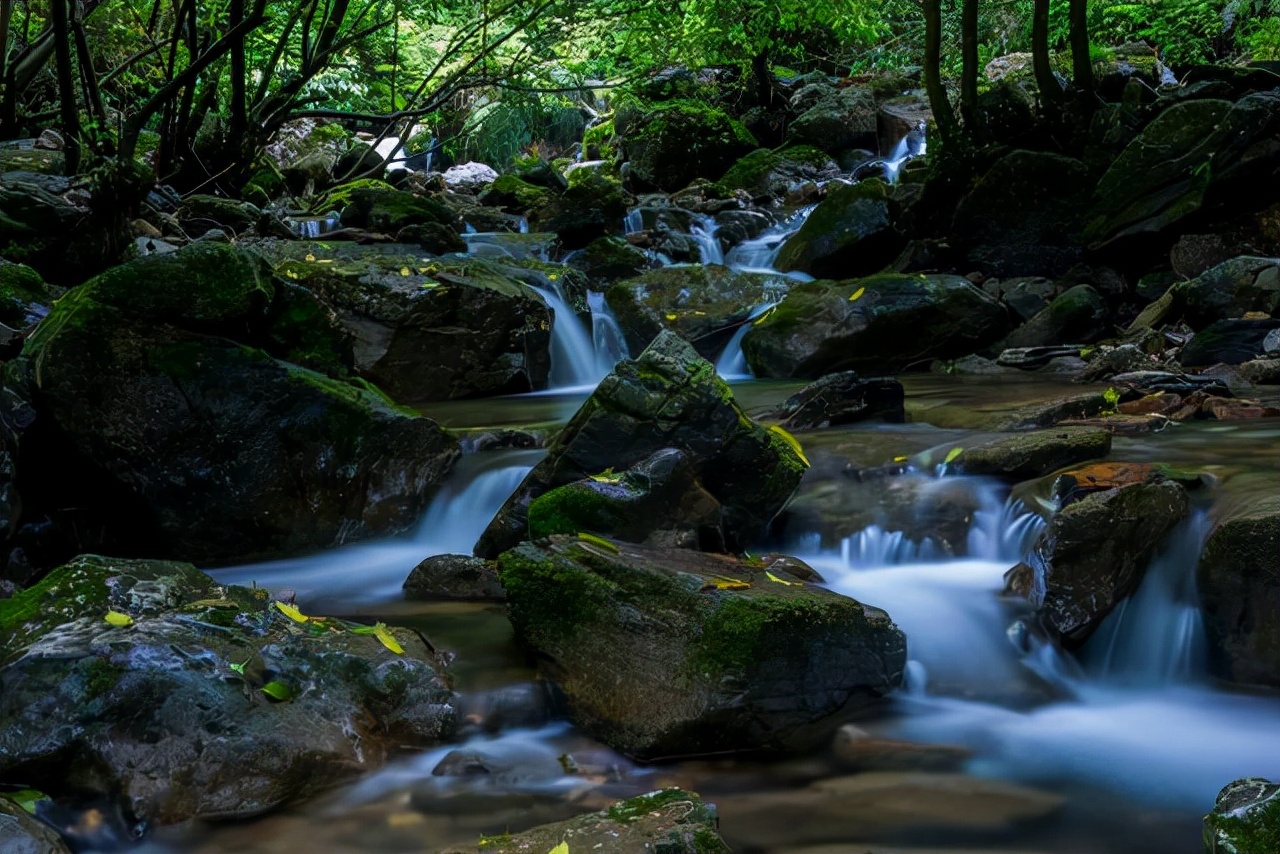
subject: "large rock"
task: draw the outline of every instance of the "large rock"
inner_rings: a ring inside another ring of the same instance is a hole
[[[718,821],[714,807],[703,803],[696,794],[672,788],[659,790],[618,802],[607,809],[557,823],[539,826],[523,832],[490,837],[482,836],[478,847],[448,849],[441,854],[523,854],[551,852],[564,843],[573,852],[607,851],[611,854],[727,854],[730,850],[717,833]]]
[[[841,170],[829,154],[810,146],[795,146],[779,151],[759,149],[743,157],[727,171],[718,183],[727,190],[744,190],[756,198],[784,198],[803,182],[824,182],[841,176]]]
[[[334,310],[354,344],[354,369],[401,401],[418,402],[519,393],[546,387],[549,372],[552,312],[531,285],[552,287],[545,273],[491,261],[424,262],[417,256],[385,253],[373,247],[300,244],[281,247],[276,273],[309,289]]]
[[[795,285],[774,311],[753,326],[742,341],[744,355],[756,376],[811,378],[838,371],[855,370],[868,374],[889,373],[927,364],[931,359],[948,359],[968,355],[997,341],[1007,330],[1007,312],[999,302],[964,279],[951,275],[885,275],[836,283],[822,281]]]
[[[1280,497],[1269,493],[1219,522],[1210,535],[1201,556],[1197,576],[1213,652],[1212,661],[1215,673],[1237,683],[1280,687]]]
[[[905,422],[904,400],[905,394],[901,383],[891,378],[862,378],[853,370],[825,375],[788,398],[774,413],[774,417],[792,429],[808,429],[850,423],[877,418],[890,423]]]
[[[456,227],[460,224],[458,216],[447,206],[434,198],[419,196],[407,191],[369,187],[359,187],[346,194],[347,202],[341,213],[341,226],[366,229],[393,235],[408,226],[436,223],[450,227]]]
[[[1280,92],[1256,92],[1234,102],[1209,98],[1175,104],[1159,114],[1124,150],[1097,184],[1093,211],[1083,239],[1094,249],[1127,237],[1162,232],[1234,190],[1251,191],[1256,181],[1265,180],[1280,161],[1280,145],[1275,140],[1280,127]]]
[[[884,612],[803,582],[783,568],[685,550],[659,550],[601,540],[554,538],[546,545],[523,544],[498,559],[518,640],[537,652],[547,674],[565,695],[572,720],[586,732],[629,756],[646,759],[740,751],[789,751],[810,748],[829,736],[844,715],[899,685],[905,663],[905,638]]]
[[[428,747],[451,736],[457,717],[443,659],[413,631],[389,630],[401,653],[339,621],[297,623],[277,608],[260,589],[221,586],[188,564],[85,557],[52,572],[39,584],[0,604],[0,775],[20,777],[55,797],[121,797],[128,812],[142,822],[164,824],[200,817],[247,817],[320,791],[345,778],[379,767],[390,754],[406,746]]]
[[[1109,309],[1100,294],[1089,285],[1076,285],[1056,297],[1042,310],[1008,336],[1004,343],[1006,347],[1015,348],[1042,347],[1065,344],[1090,344],[1106,336],[1111,329]]]
[[[856,87],[847,87],[823,96],[791,123],[788,128],[788,138],[794,142],[815,147],[834,154],[853,148],[877,150],[877,103],[872,91]]]
[[[869,180],[856,185],[841,186],[831,191],[806,220],[800,229],[783,244],[775,262],[776,268],[783,271],[800,271],[816,276],[838,278],[876,273],[885,268],[902,251],[906,239],[894,226],[894,205],[890,198],[887,185],[877,180]]]
[[[795,490],[806,465],[785,434],[765,428],[747,418],[713,368],[675,333],[663,332],[635,361],[623,360],[601,383],[549,445],[546,457],[534,468],[500,510],[476,546],[476,555],[493,558],[527,538],[529,503],[550,489],[611,470],[622,472],[663,448],[674,448],[687,455],[702,485],[721,505],[728,548],[741,548],[762,537],[768,524]]]
[[[780,300],[787,291],[788,280],[778,275],[737,272],[720,265],[683,265],[646,271],[639,276],[615,283],[605,292],[605,298],[621,329],[631,352],[640,352],[664,329],[674,331],[692,344],[703,357],[714,360],[756,307]]]
[[[1219,364],[1237,365],[1260,357],[1280,355],[1280,319],[1254,319],[1234,318],[1214,322],[1198,332],[1184,348],[1177,359],[1184,367],[1201,367]]]
[[[1244,778],[1233,782],[1222,789],[1216,797],[1213,810],[1204,817],[1203,827],[1204,854],[1272,854],[1280,849],[1280,786],[1264,778]]]
[[[623,220],[627,211],[627,202],[618,183],[592,172],[586,178],[576,181],[562,194],[550,197],[530,214],[530,222],[540,230],[556,233],[565,249],[582,248],[598,238],[621,233]]]
[[[315,299],[275,283],[263,262],[228,245],[201,242],[169,255],[148,256],[113,269],[67,294],[27,341],[21,358],[6,366],[6,384],[31,394],[38,417],[32,428],[42,441],[20,443],[19,478],[31,473],[22,497],[32,513],[63,508],[92,508],[86,543],[111,542],[118,548],[210,562],[289,554],[403,529],[414,523],[459,453],[457,442],[431,421],[400,408],[374,387],[329,376],[282,361],[315,342],[303,336],[310,324],[292,325],[290,308]]]
[[[1280,259],[1242,256],[1224,262],[1187,281],[1174,285],[1172,289],[1175,310],[1180,309],[1183,320],[1194,329],[1199,330],[1217,321],[1241,317],[1250,312],[1260,312],[1274,317],[1280,315]]]
[[[1105,458],[1111,450],[1112,436],[1107,430],[1089,427],[1061,427],[1056,429],[1031,431],[998,438],[974,446],[966,447],[947,466],[959,473],[975,475],[992,475],[1016,482],[1040,477],[1066,467]]]
[[[11,263],[0,259],[0,323],[14,331],[21,331],[33,326],[46,316],[56,296],[55,290],[46,285],[37,272],[26,265]]]
[[[742,125],[719,109],[695,101],[675,100],[655,106],[628,126],[623,139],[623,145],[632,175],[640,184],[668,192],[680,190],[697,178],[718,179],[740,158],[758,147],[756,141]]]
[[[1149,465],[1102,464],[1064,474],[1055,484],[1055,491],[1063,497],[1063,507],[1056,513],[1036,545],[1030,560],[1035,576],[1029,598],[1037,608],[1042,620],[1070,646],[1082,645],[1114,607],[1138,588],[1151,559],[1168,535],[1189,513],[1189,498],[1180,484],[1165,480]]]
[[[998,160],[959,203],[951,232],[952,240],[973,266],[992,276],[1055,276],[1063,273],[1080,260],[1082,253],[1080,212],[1086,204],[1091,183],[1086,166],[1078,160],[1048,152],[1017,150]]]

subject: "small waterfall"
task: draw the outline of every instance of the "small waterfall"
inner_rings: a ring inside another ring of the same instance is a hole
[[[927,143],[924,127],[922,123],[897,142],[891,154],[883,160],[883,165],[885,180],[889,183],[896,183],[900,175],[902,166],[909,160],[927,154]]]
[[[1105,620],[1089,643],[1084,656],[1087,668],[1104,682],[1155,685],[1189,681],[1202,674],[1206,657],[1207,645],[1195,577],[1198,560],[1210,527],[1207,514],[1198,512],[1175,529],[1162,549],[1153,559],[1138,590],[1122,602]]]
[[[534,287],[554,313],[551,334],[551,357],[550,388],[560,390],[575,388],[594,387],[608,372],[608,368],[601,370],[593,340],[593,333],[588,331],[559,290],[558,281],[555,285],[557,290]]]
[[[817,205],[811,205],[800,209],[782,221],[770,227],[759,235],[732,248],[723,262],[732,269],[741,272],[776,272],[773,265],[782,246],[789,237],[800,229]],[[793,274],[798,278],[804,274]]]
[[[635,234],[644,230],[643,214],[639,208],[633,208],[625,215],[623,223],[625,234]]]
[[[414,534],[413,542],[431,547],[438,554],[470,554],[484,529],[508,497],[512,495],[533,466],[527,465],[510,465],[485,471],[466,483],[453,480],[436,496]]]
[[[1028,510],[1022,502],[1013,499],[1001,500],[995,495],[994,489],[989,488],[980,493],[983,499],[979,509],[975,512],[973,524],[967,536],[967,550],[971,557],[988,560],[1013,562],[1020,561],[1029,553],[1046,524],[1042,517]]]
[[[592,324],[592,341],[598,370],[602,376],[612,370],[618,361],[629,357],[629,350],[617,320],[606,302],[603,292],[588,292],[588,305],[591,312]]]
[[[927,539],[921,543],[908,539],[902,531],[888,531],[877,525],[872,525],[841,541],[840,558],[851,569],[877,569],[925,560],[937,553],[936,547]]]
[[[745,321],[739,326],[715,364],[716,371],[725,380],[739,380],[753,377],[741,346],[743,338],[752,327],[754,321],[775,306],[776,302],[770,301],[754,308]]]
[[[293,231],[299,238],[313,240],[338,228],[340,223],[340,215],[336,212],[331,212],[322,216],[290,218],[287,221]]]
[[[695,242],[698,247],[700,260],[703,265],[712,264],[723,265],[725,261],[725,256],[717,234],[719,226],[713,217],[703,214],[691,214],[690,236],[694,238]]]

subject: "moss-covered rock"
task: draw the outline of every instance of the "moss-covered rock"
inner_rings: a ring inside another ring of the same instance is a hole
[[[907,240],[894,226],[896,206],[891,202],[887,185],[877,179],[835,188],[812,212],[798,231],[784,243],[774,263],[778,270],[803,272],[820,277],[847,277],[875,273],[885,268],[901,251]]]
[[[1238,365],[1263,356],[1275,355],[1280,347],[1276,332],[1280,327],[1280,318],[1270,319],[1233,318],[1217,321],[1200,330],[1183,349],[1178,358],[1179,363],[1186,367],[1205,367],[1217,364]]]
[[[236,234],[247,230],[257,224],[263,213],[253,204],[211,195],[196,194],[184,198],[175,215],[188,234],[199,235],[210,229],[222,227],[226,227]]]
[[[610,119],[589,127],[584,131],[582,143],[584,153],[589,160],[613,160],[617,153],[614,121]]]
[[[1199,330],[1216,321],[1240,317],[1249,312],[1259,312],[1280,317],[1280,260],[1273,258],[1242,256],[1218,264],[1194,278],[1174,285],[1172,291],[1173,311],[1181,311],[1182,319],[1194,329]]]
[[[498,207],[510,213],[525,214],[544,205],[551,194],[550,190],[527,182],[514,175],[501,175],[490,184],[479,194],[479,201],[484,204]]]
[[[18,471],[41,472],[24,497],[33,509],[79,505],[103,514],[93,522],[120,547],[210,561],[296,553],[355,538],[400,530],[412,524],[456,457],[458,445],[432,421],[409,414],[369,385],[344,382],[273,358],[264,348],[297,355],[318,346],[302,324],[288,325],[290,299],[276,300],[274,283],[262,261],[219,243],[198,243],[171,255],[149,256],[115,268],[64,297],[26,343],[21,358],[6,366],[9,384],[29,389],[41,418],[35,426],[49,439],[23,451]]]
[[[35,270],[25,265],[12,263],[0,259],[0,322],[14,330],[22,330],[37,323],[47,314],[55,296],[54,291],[47,286]]]
[[[1262,778],[1245,778],[1233,782],[1222,789],[1216,797],[1213,810],[1204,818],[1203,827],[1204,854],[1270,854],[1280,849],[1280,786]]]
[[[801,182],[808,181],[818,182],[840,177],[840,168],[829,155],[814,147],[801,145],[778,150],[758,149],[744,156],[728,170],[718,182],[720,186],[729,191],[744,190],[756,198],[783,198],[792,187]]]
[[[407,226],[436,222],[446,226],[454,227],[458,226],[458,217],[447,206],[432,198],[415,195],[408,191],[367,188],[352,189],[348,195],[349,201],[342,210],[341,223],[343,227],[362,228],[392,234]]]
[[[741,548],[762,537],[768,523],[796,489],[806,464],[785,435],[757,424],[746,416],[712,366],[675,333],[663,332],[635,361],[623,360],[602,382],[549,445],[546,458],[535,467],[501,509],[476,546],[477,555],[493,558],[527,538],[529,503],[551,489],[598,474],[609,468],[621,472],[664,448],[676,448],[687,456],[704,489],[723,505],[722,522],[729,548]]]
[[[65,174],[66,159],[63,152],[38,148],[25,149],[13,148],[2,148],[0,152],[0,173],[13,172],[24,172],[60,176]]]
[[[586,274],[593,281],[602,284],[608,283],[618,279],[636,276],[650,267],[652,263],[646,254],[623,239],[616,237],[602,237],[591,242],[582,251],[568,259],[567,263]]]
[[[757,147],[756,141],[744,127],[721,110],[695,101],[673,100],[653,107],[642,117],[631,123],[623,137],[623,147],[634,177],[640,184],[669,192],[680,190],[697,178],[718,179],[741,157]]]
[[[833,154],[852,148],[877,149],[877,106],[875,96],[868,90],[858,87],[847,87],[822,97],[791,123],[787,132],[788,139],[799,144],[810,145]]]
[[[1015,482],[1033,479],[1066,467],[1104,458],[1110,453],[1112,433],[1102,429],[1086,427],[1061,427],[1053,430],[1040,430],[1010,435],[965,448],[947,465],[949,470],[971,475],[995,475]]]
[[[551,197],[530,215],[531,224],[540,230],[555,233],[566,249],[582,248],[597,238],[622,233],[622,222],[627,210],[627,202],[618,183],[610,180],[597,171],[585,172],[581,180],[574,180],[563,194]]]
[[[862,378],[851,370],[826,375],[790,396],[772,415],[791,429],[808,429],[855,422],[877,418],[893,424],[905,421],[903,386],[892,378]]]
[[[0,776],[22,769],[22,779],[53,796],[121,798],[128,814],[148,823],[166,824],[198,817],[246,817],[314,793],[346,777],[375,768],[404,745],[429,746],[450,737],[458,721],[443,659],[413,631],[391,630],[403,653],[395,654],[371,634],[353,634],[341,620],[296,622],[274,606],[263,590],[221,586],[189,564],[84,556],[52,572],[37,585],[0,604]]]
[[[1211,642],[1213,669],[1220,677],[1243,684],[1280,687],[1280,498],[1272,494],[1237,509],[1217,521],[1201,555],[1197,576]]]
[[[606,851],[616,854],[726,854],[730,850],[717,833],[718,823],[714,807],[703,803],[696,794],[675,788],[659,790],[618,802],[605,810],[517,833],[498,836],[482,836],[478,847],[450,849],[442,854],[528,854],[553,850],[562,843],[569,846],[569,851]]]
[[[1065,344],[1091,344],[1108,335],[1111,330],[1109,309],[1101,295],[1089,285],[1076,285],[1056,297],[1043,309],[1015,330],[1005,339],[1004,346],[1014,348],[1051,346]]]
[[[962,199],[956,211],[950,236],[975,268],[993,276],[1055,276],[1065,272],[1082,258],[1081,211],[1086,208],[1092,183],[1086,166],[1078,160],[1050,152],[1017,150],[999,159]]]
[[[649,270],[638,276],[615,283],[604,294],[632,353],[640,352],[664,329],[672,330],[691,343],[704,358],[715,359],[753,310],[765,303],[779,300],[787,292],[788,280],[779,275],[737,272],[719,265],[683,265]]]
[[[643,759],[739,751],[788,751],[809,748],[831,733],[841,716],[898,685],[905,662],[905,639],[884,612],[811,585],[782,568],[685,550],[660,550],[597,539],[553,538],[548,545],[523,544],[499,557],[499,568],[519,641],[537,651],[549,674],[566,696],[572,719],[584,730],[625,754]]]
[[[545,387],[549,373],[551,312],[530,285],[551,286],[548,275],[559,275],[493,261],[466,260],[428,261],[416,256],[383,252],[378,248],[347,245],[295,244],[269,248],[279,276],[305,287],[337,312],[339,320],[354,340],[356,371],[389,392],[397,400],[416,402],[525,392]]]
[[[883,275],[841,282],[820,281],[795,285],[774,311],[755,323],[742,341],[744,355],[756,376],[812,378],[847,369],[869,374],[891,373],[912,366],[924,366],[929,360],[955,358],[975,352],[997,341],[1007,329],[1007,315],[1001,303],[958,276],[922,275]]]

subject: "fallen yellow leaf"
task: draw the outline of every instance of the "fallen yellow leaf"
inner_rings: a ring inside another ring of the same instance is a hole
[[[134,620],[131,616],[114,610],[109,610],[105,616],[105,619],[110,625],[118,627],[125,627],[133,624]]]
[[[306,623],[310,618],[302,613],[298,608],[293,605],[280,601],[275,601],[275,606],[280,612],[294,621],[300,623]]]
[[[374,634],[383,645],[389,650],[397,655],[403,654],[404,650],[384,623],[378,622],[374,628]]]
[[[853,302],[857,300],[864,295],[866,290],[865,285],[856,290],[848,299],[849,302]]]

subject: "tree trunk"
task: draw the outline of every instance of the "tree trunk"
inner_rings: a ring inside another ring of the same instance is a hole
[[[234,38],[230,51],[230,71],[231,93],[229,136],[232,141],[240,144],[244,139],[247,129],[246,115],[247,111],[247,73],[245,51],[245,39],[243,33]],[[229,26],[233,31],[243,21],[244,9],[243,0],[231,0],[229,11]]]
[[[1033,10],[1032,45],[1034,75],[1043,100],[1047,104],[1060,102],[1062,98],[1062,88],[1053,72],[1050,59],[1048,39],[1050,0],[1035,0]]]
[[[958,126],[941,78],[941,41],[942,29],[941,0],[923,0],[923,11],[925,20],[924,69],[925,87],[935,122],[944,145],[951,145],[958,141]]]
[[[964,0],[962,8],[962,68],[961,91],[961,112],[967,131],[972,134],[976,126],[977,88],[978,78],[978,0]]]
[[[1069,12],[1070,42],[1072,52],[1074,85],[1081,93],[1092,94],[1094,88],[1090,52],[1090,40],[1088,27],[1087,0],[1070,0]]]
[[[774,94],[772,74],[770,69],[769,54],[767,50],[763,50],[752,59],[752,72],[757,90],[757,98],[760,106],[769,109],[772,105]]]
[[[76,174],[79,168],[80,140],[81,135],[75,94],[76,82],[71,56],[70,31],[67,0],[51,0],[51,26],[53,30],[56,71],[62,124],[65,137],[65,149],[66,169],[68,174]]]

